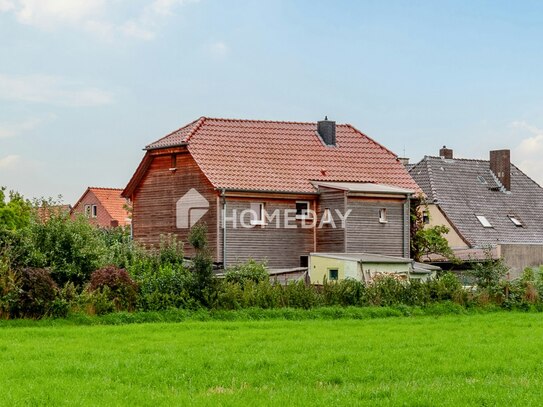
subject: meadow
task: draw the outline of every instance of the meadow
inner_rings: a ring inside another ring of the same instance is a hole
[[[32,321],[26,326],[7,321],[0,323],[0,404],[5,405],[142,405],[146,406],[167,405],[418,405],[539,405],[543,397],[543,345],[543,313],[495,312],[486,314],[350,319],[298,319],[271,318],[262,320],[187,320],[177,323],[141,323],[121,325],[87,325]]]

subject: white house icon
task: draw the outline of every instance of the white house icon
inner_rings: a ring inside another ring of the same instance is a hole
[[[176,202],[176,226],[180,229],[187,229],[193,227],[209,210],[209,203],[196,189],[192,188],[182,197]]]

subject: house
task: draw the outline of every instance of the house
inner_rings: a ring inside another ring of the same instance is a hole
[[[489,254],[496,258],[502,257],[512,270],[511,277],[517,276],[525,267],[543,264],[543,189],[510,161],[510,150],[490,151],[489,160],[453,158],[453,149],[443,147],[437,156],[426,156],[418,163],[409,168],[409,172],[425,193],[428,205],[425,220],[429,226],[445,224],[450,230],[446,237],[456,256],[465,261],[476,261],[485,259]],[[435,256],[429,260],[446,263],[446,260]]]
[[[72,206],[68,204],[50,204],[46,202],[42,202],[36,209],[37,216],[40,221],[45,223],[53,216],[65,216],[69,215],[72,209]]]
[[[146,245],[157,245],[162,234],[174,234],[182,241],[186,241],[191,226],[198,222],[206,222],[211,252],[215,262],[227,266],[250,259],[265,261],[271,269],[307,267],[310,252],[366,252],[403,257],[409,257],[409,199],[412,194],[420,190],[395,154],[352,126],[325,119],[316,123],[222,119],[203,117],[148,145],[144,157],[122,194],[131,201],[133,209],[132,225],[134,238]],[[192,247],[186,246],[186,256],[192,256]]]
[[[81,197],[74,206],[70,213],[71,217],[80,216],[84,216],[88,218],[90,223],[105,228],[111,227],[126,226],[131,223],[130,214],[127,208],[127,200],[121,196],[122,189],[108,188],[88,187]]]
[[[420,264],[406,257],[397,257],[374,254],[362,253],[310,253],[309,277],[312,284],[322,284],[325,280],[329,282],[352,279],[366,283],[370,283],[375,279],[384,276],[390,276],[402,280],[414,279],[425,280],[434,277],[436,273],[440,268],[436,266]]]

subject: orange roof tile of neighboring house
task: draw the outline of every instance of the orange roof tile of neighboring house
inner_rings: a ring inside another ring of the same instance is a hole
[[[92,192],[97,199],[113,220],[117,220],[120,226],[128,225],[130,222],[129,220],[130,214],[126,209],[127,200],[121,196],[122,189],[114,188],[88,187],[83,195],[73,207],[74,211],[78,206],[78,205],[89,192]]]
[[[368,182],[397,186],[420,192],[420,189],[394,153],[348,124],[338,124],[336,128],[337,143],[334,147],[324,145],[317,132],[317,123],[284,122],[272,121],[224,119],[203,117],[147,146],[149,150],[185,145],[211,183],[217,188],[250,190],[297,192],[315,192],[311,181]]]

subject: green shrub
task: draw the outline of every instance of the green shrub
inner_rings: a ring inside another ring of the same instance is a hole
[[[270,279],[267,271],[265,263],[260,263],[250,258],[248,261],[244,263],[238,264],[227,269],[225,275],[225,280],[230,283],[236,283],[242,286],[248,281],[251,281],[256,283]]]
[[[116,311],[125,310],[131,311],[135,309],[138,298],[138,286],[132,279],[126,270],[110,266],[97,270],[92,273],[88,287],[88,291],[92,293],[98,291],[108,292],[108,299],[114,304]]]
[[[16,317],[33,318],[40,318],[48,314],[57,296],[58,289],[56,284],[53,280],[48,270],[41,268],[24,268],[19,273],[19,294],[16,306],[14,308],[14,313]]]
[[[6,257],[0,256],[0,319],[8,319],[13,316],[19,300],[20,285],[19,276],[14,272],[10,266],[9,261]]]

